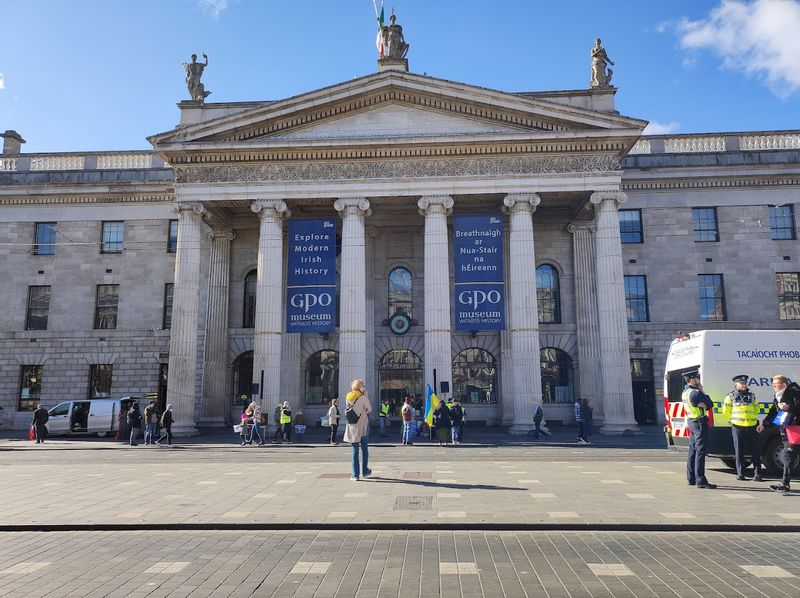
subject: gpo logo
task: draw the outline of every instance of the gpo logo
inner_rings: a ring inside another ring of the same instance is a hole
[[[333,298],[329,293],[322,293],[318,294],[310,293],[299,293],[292,295],[290,301],[290,305],[295,308],[300,309],[306,314],[310,309],[316,306],[326,307],[331,305]]]
[[[499,304],[501,300],[501,295],[499,291],[495,290],[487,292],[479,290],[466,290],[459,293],[458,298],[460,304],[468,306],[473,310],[477,311],[482,304],[487,303],[494,305]]]

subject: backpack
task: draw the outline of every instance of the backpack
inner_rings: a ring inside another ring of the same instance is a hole
[[[345,413],[345,418],[347,423],[352,424],[357,424],[361,416],[355,412],[353,408],[354,406],[361,397],[359,396],[354,403],[350,406],[346,408]]]
[[[408,421],[412,420],[413,417],[412,410],[410,406],[411,405],[407,405],[403,408],[402,413],[402,417],[404,421]]]

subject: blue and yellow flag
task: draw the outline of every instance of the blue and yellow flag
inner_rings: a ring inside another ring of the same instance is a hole
[[[433,426],[433,412],[439,403],[440,401],[429,384],[427,386],[424,413],[424,419],[428,426]]]

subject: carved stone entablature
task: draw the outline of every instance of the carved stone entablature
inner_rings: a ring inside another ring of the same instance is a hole
[[[504,196],[502,210],[507,213],[525,211],[523,212],[533,213],[541,202],[541,198],[536,193],[516,193]]]
[[[419,214],[423,215],[434,214],[440,214],[451,215],[454,204],[452,197],[445,195],[438,195],[434,196],[422,196],[418,201]]]
[[[260,218],[270,217],[278,219],[283,219],[288,218],[291,214],[286,203],[281,200],[259,200],[253,202],[250,206],[251,211],[259,215]]]
[[[374,162],[336,163],[275,164],[265,165],[234,165],[195,167],[175,167],[176,183],[248,182],[269,181],[374,179],[412,177],[524,175],[534,174],[604,172],[620,170],[619,159],[610,155],[523,157],[498,159],[440,160],[409,160]]]
[[[194,214],[201,215],[206,211],[202,203],[198,202],[179,202],[174,203],[170,208],[172,212],[178,214],[183,211],[187,211],[191,210]]]
[[[354,214],[366,216],[371,215],[370,202],[364,197],[344,197],[337,199],[334,203],[334,209],[339,212],[341,217]]]

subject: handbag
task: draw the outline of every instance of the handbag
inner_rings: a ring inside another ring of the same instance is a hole
[[[29,436],[28,434],[29,440],[35,440],[35,435],[36,437],[34,425],[32,425],[29,430]]]
[[[787,442],[792,445],[800,445],[800,425],[793,425],[789,426],[785,426],[785,430],[787,438]]]
[[[322,417],[321,420],[321,426],[324,427],[330,427],[330,422],[328,417]]]
[[[233,431],[240,434],[242,431],[242,425],[236,424],[238,425],[233,425]]]
[[[345,413],[345,418],[347,423],[352,424],[357,424],[361,416],[354,411],[355,405],[361,397],[359,396],[354,403],[350,406],[346,408]]]

